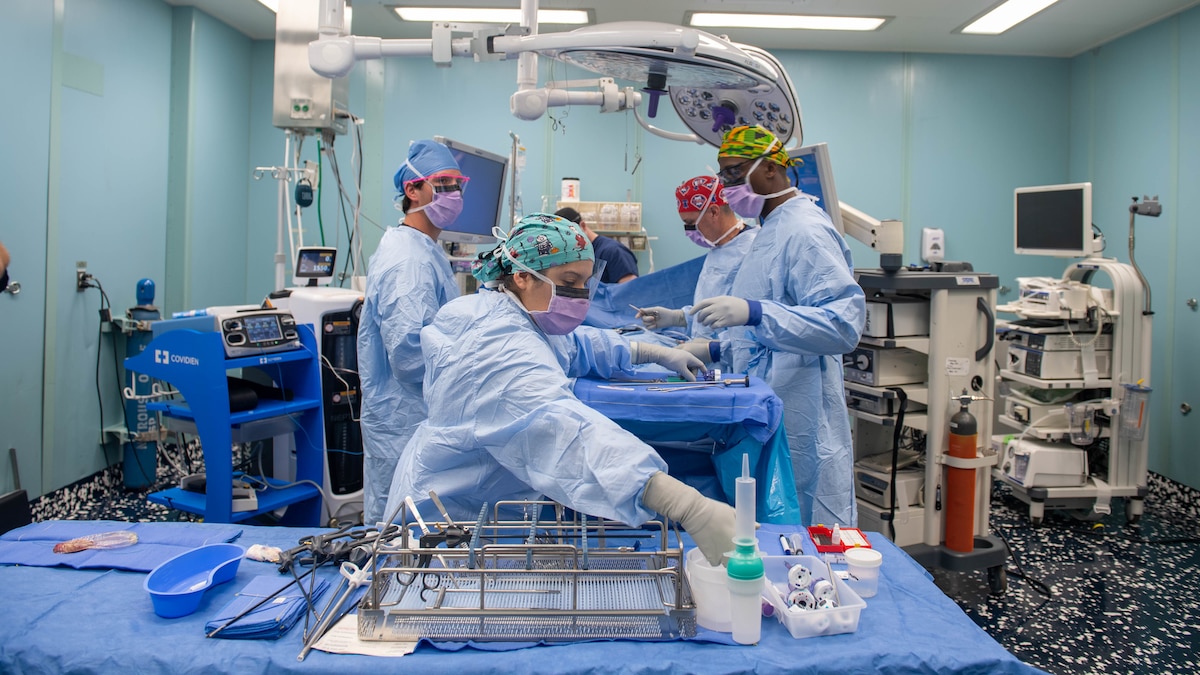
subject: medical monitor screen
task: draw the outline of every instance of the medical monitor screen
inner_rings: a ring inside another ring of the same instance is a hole
[[[334,272],[336,249],[330,248],[301,248],[298,254],[297,265],[295,269],[295,276],[306,278],[319,278],[332,277]]]
[[[1014,195],[1015,227],[1015,253],[1028,254],[1061,257],[1086,257],[1092,254],[1091,210],[1091,183],[1042,186],[1015,189]]]
[[[249,342],[253,344],[272,341],[281,339],[282,335],[279,326],[277,317],[273,315],[266,316],[253,316],[247,317],[243,320]]]
[[[802,160],[789,171],[792,184],[806,194],[816,198],[816,204],[826,212],[839,232],[844,234],[845,230],[842,221],[840,206],[836,191],[827,144],[822,143],[802,147],[788,154],[791,158]]]
[[[449,148],[463,175],[469,178],[463,194],[464,209],[454,223],[443,229],[442,240],[473,244],[488,244],[496,242],[492,232],[493,227],[500,225],[503,215],[505,182],[509,158],[442,137],[435,137],[436,140]]]
[[[335,274],[336,249],[331,247],[300,247],[297,251],[293,274],[293,284],[297,286],[314,286],[330,284]]]

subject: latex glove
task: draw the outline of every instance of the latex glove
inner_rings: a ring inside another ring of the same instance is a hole
[[[746,299],[726,295],[706,299],[694,305],[691,312],[700,323],[712,328],[721,328],[745,325],[750,321],[750,304]]]
[[[636,316],[641,319],[646,329],[651,330],[672,327],[683,327],[687,326],[686,315],[682,309],[673,309],[655,306],[639,309]]]
[[[713,356],[714,352],[719,353],[719,341],[715,341],[701,338],[684,342],[676,346],[676,349],[684,350],[701,360],[706,364],[710,364],[714,362]],[[716,346],[715,351],[713,347],[714,342]]]
[[[733,539],[735,527],[735,510],[729,505],[704,497],[699,491],[660,471],[652,475],[642,492],[642,502],[644,506],[670,519],[678,521],[688,533],[711,565],[725,565],[725,553],[733,549]]]
[[[678,349],[666,347],[651,343],[639,342],[631,342],[631,359],[634,364],[656,363],[676,372],[687,381],[696,381],[695,373],[705,371],[704,363],[688,352]]]

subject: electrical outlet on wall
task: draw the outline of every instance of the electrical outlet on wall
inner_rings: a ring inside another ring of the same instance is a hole
[[[77,261],[76,266],[76,287],[78,292],[86,291],[87,286],[87,265],[86,261]]]

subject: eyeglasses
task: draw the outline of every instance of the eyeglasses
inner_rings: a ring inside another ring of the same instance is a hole
[[[737,164],[722,169],[717,172],[717,179],[725,186],[729,186],[739,184],[745,181],[746,177],[743,173],[745,166],[754,162],[762,157],[751,158]]]
[[[429,182],[433,187],[435,192],[463,191],[471,178],[465,176],[449,174],[435,174],[424,178],[409,180],[408,184],[423,182]]]

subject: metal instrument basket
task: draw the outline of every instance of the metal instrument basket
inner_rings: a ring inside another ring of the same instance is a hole
[[[565,516],[562,507],[551,502],[500,502],[487,520],[485,506],[472,532],[449,522],[429,525],[430,531],[469,533],[469,543],[460,541],[458,547],[423,547],[406,521],[397,536],[379,546],[371,560],[371,585],[357,608],[359,639],[381,641],[406,640],[560,642],[601,639],[671,640],[695,635],[695,608],[683,568],[682,548],[670,548],[666,522],[652,521],[639,528],[580,515]],[[511,513],[514,506],[534,515],[526,520],[501,520],[500,513]],[[535,515],[546,506],[556,517],[540,521]]]

